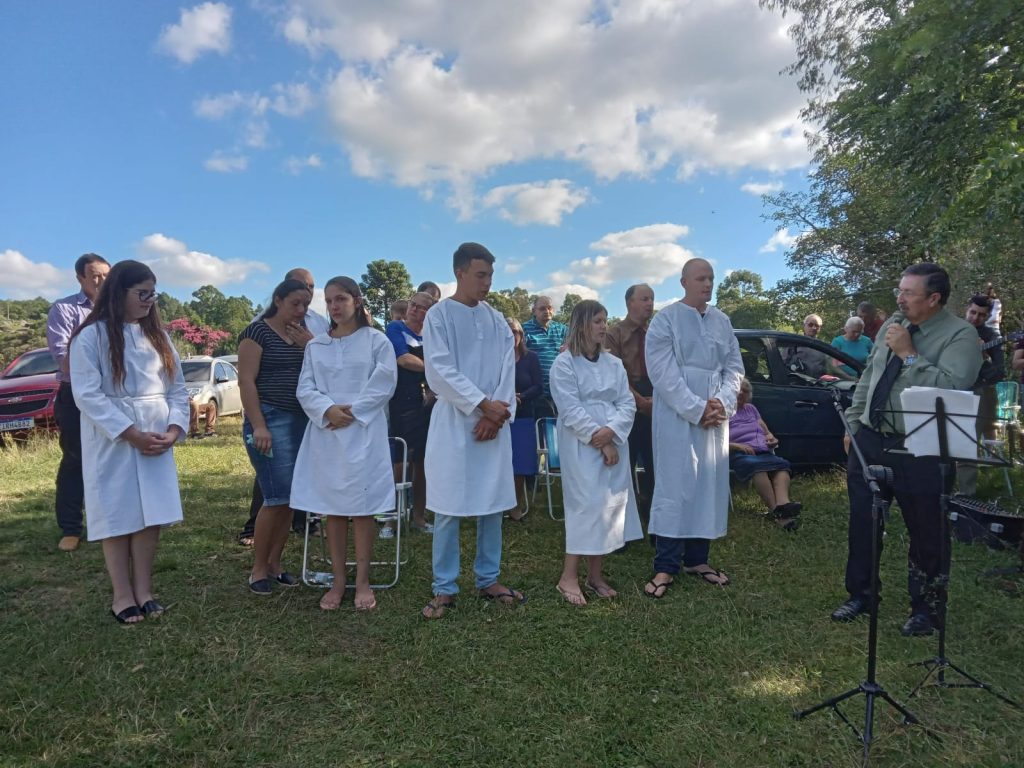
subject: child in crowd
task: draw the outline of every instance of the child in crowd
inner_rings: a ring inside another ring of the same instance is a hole
[[[374,515],[394,510],[396,501],[388,437],[386,410],[397,383],[397,363],[389,338],[373,327],[358,286],[351,278],[341,276],[330,279],[325,286],[325,298],[330,318],[330,333],[316,337],[307,344],[297,390],[298,399],[309,419],[298,454],[292,485],[291,503],[294,508],[328,517],[327,534],[335,582],[319,603],[322,610],[338,610],[345,594],[348,522],[352,519],[355,540],[356,572],[354,606],[359,611],[375,610],[377,604],[368,580],[375,532]]]
[[[161,615],[165,610],[152,593],[152,571],[161,527],[183,520],[173,445],[184,437],[189,418],[188,397],[178,357],[163,328],[156,304],[156,277],[147,265],[134,261],[121,261],[111,269],[89,316],[71,338],[70,367],[73,395],[80,410],[85,509],[89,541],[101,540],[106,567],[113,587],[112,615],[119,623],[132,624]]]
[[[587,558],[586,588],[599,598],[609,599],[618,595],[603,575],[603,556],[624,546],[627,541],[641,538],[643,534],[631,484],[628,440],[636,409],[624,367],[619,359],[603,350],[607,324],[607,311],[598,301],[583,300],[573,308],[564,352],[559,353],[551,369],[550,381],[551,392],[558,412],[557,433],[561,466],[565,518],[566,550],[562,574],[556,588],[566,601],[574,605],[587,604],[578,580],[578,566],[582,555]]]

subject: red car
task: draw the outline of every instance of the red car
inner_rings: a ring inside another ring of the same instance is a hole
[[[56,378],[57,365],[46,347],[24,353],[11,362],[0,376],[0,441],[7,435],[23,440],[33,429],[56,430],[57,426],[54,417],[54,403],[59,385]]]

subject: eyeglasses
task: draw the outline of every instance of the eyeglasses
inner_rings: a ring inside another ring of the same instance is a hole
[[[409,304],[409,309],[415,309],[423,311],[427,311],[430,307],[426,305],[421,304],[413,302]]]
[[[135,293],[139,301],[144,302],[148,302],[156,300],[160,294],[155,290],[150,290],[138,289],[133,291],[128,291],[131,293]]]
[[[902,289],[897,287],[893,289],[893,293],[894,297],[899,298],[903,296],[910,298],[921,296],[927,294],[922,294],[911,291],[906,289]]]

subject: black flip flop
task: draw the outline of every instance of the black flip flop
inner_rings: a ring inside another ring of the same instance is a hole
[[[144,617],[143,611],[136,605],[130,605],[121,611],[116,613],[111,609],[111,614],[119,624],[134,624],[140,622],[129,622],[128,618]]]
[[[156,618],[162,615],[166,611],[165,607],[155,600],[150,600],[145,602],[141,607],[141,611],[144,616],[148,618]]]
[[[643,590],[645,595],[653,599],[662,599],[670,588],[674,583],[674,579],[667,582],[656,582],[652,579],[647,582],[647,585],[653,587],[652,591]]]

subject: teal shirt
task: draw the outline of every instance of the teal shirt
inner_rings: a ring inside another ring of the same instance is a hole
[[[562,323],[552,320],[546,329],[541,326],[532,318],[523,324],[524,335],[527,348],[537,354],[540,365],[544,396],[550,396],[550,389],[549,380],[551,368],[566,339],[568,327]]]
[[[951,314],[945,307],[922,324],[911,338],[918,357],[910,366],[904,365],[890,393],[887,410],[901,409],[900,392],[912,386],[934,387],[946,389],[970,390],[976,380],[982,364],[982,358],[976,329],[964,320]],[[846,415],[855,431],[861,426],[871,426],[868,410],[874,390],[888,362],[890,349],[883,341],[891,319],[879,330],[876,343],[854,392],[851,407],[847,409]],[[886,423],[881,430],[886,433],[906,434],[903,419],[900,413],[885,414]]]
[[[865,363],[873,347],[871,340],[866,336],[862,334],[856,341],[850,341],[842,333],[834,338],[831,342],[832,346],[845,353],[859,362]],[[842,370],[851,375],[856,375],[856,371],[846,365],[841,365]]]

